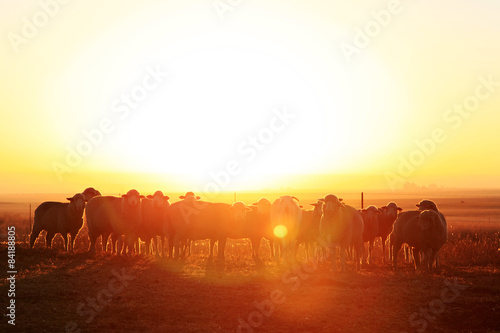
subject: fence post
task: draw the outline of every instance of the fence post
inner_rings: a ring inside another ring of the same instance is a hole
[[[364,209],[364,194],[365,193],[361,192],[361,209]]]

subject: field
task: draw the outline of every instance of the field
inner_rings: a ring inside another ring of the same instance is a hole
[[[412,209],[417,202],[424,197],[435,201],[449,221],[449,240],[441,252],[442,270],[433,273],[415,272],[410,264],[404,262],[397,271],[383,261],[380,240],[374,251],[375,263],[356,272],[352,262],[348,262],[347,272],[332,272],[330,259],[317,258],[313,261],[306,261],[303,250],[298,254],[303,263],[290,268],[278,266],[270,257],[265,240],[260,247],[265,264],[257,267],[251,259],[249,242],[245,240],[229,240],[226,249],[226,260],[223,268],[208,258],[208,242],[197,242],[190,257],[182,261],[138,255],[127,257],[99,253],[93,258],[85,253],[88,243],[84,228],[77,237],[76,254],[62,252],[62,237],[56,236],[53,249],[45,249],[42,235],[38,240],[34,250],[30,250],[25,242],[29,233],[29,202],[33,210],[41,201],[58,199],[44,196],[0,198],[0,225],[4,241],[8,226],[15,225],[17,230],[15,301],[16,308],[15,327],[8,324],[5,316],[1,325],[10,331],[31,332],[343,332],[500,332],[500,192],[485,193],[439,193],[425,196],[413,193],[399,194],[365,194],[365,204],[383,205],[392,199],[406,210]],[[9,284],[3,278],[0,283],[3,306],[7,307]],[[349,193],[342,196],[347,203],[360,207],[359,194]],[[299,197],[305,206],[324,194],[305,193]],[[259,199],[259,194],[237,194],[237,199],[250,203]],[[2,244],[2,259],[7,261],[7,244]],[[230,203],[233,199],[232,194],[219,199]],[[272,200],[277,194],[266,194]]]

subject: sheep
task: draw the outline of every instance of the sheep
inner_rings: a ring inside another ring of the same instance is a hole
[[[415,204],[421,211],[426,210],[432,210],[436,212],[437,212],[446,228],[446,232],[443,236],[443,240],[445,243],[448,239],[447,223],[445,218],[443,214],[439,211],[437,206],[434,202],[430,200],[424,199],[425,200],[421,200],[419,204]],[[439,258],[437,254],[436,254],[435,258],[436,268],[438,268],[439,264]]]
[[[421,211],[408,211],[399,215],[394,225],[394,229],[391,235],[391,244],[393,256],[393,267],[397,269],[397,254],[403,243],[405,243],[412,247],[413,251],[415,268],[420,268],[420,258],[419,254],[421,250],[426,254],[424,262],[424,266],[428,269],[430,269],[433,261],[439,250],[445,242],[446,226],[439,213],[433,210],[427,210]]]
[[[447,223],[445,218],[443,214],[438,210],[437,206],[433,201],[429,200],[421,200],[419,204],[416,204],[420,211],[427,210],[432,210],[438,213],[444,224],[447,228]],[[446,242],[448,238],[448,234],[447,231],[444,237],[444,241]]]
[[[284,263],[293,261],[295,252],[295,243],[302,219],[302,212],[299,206],[295,200],[298,201],[297,197],[289,196],[282,196],[275,200],[271,207],[271,223],[275,236],[281,239],[283,246],[283,261]]]
[[[199,200],[194,196],[187,196],[182,200],[172,204],[167,211],[166,219],[164,229],[169,236],[169,253],[171,257],[180,258],[180,244],[189,240],[202,240],[209,239],[213,242],[218,241],[218,259],[224,262],[224,253],[225,245],[227,240],[228,232],[232,227],[234,223],[234,219],[232,214],[231,205],[223,203],[212,203]]]
[[[378,224],[378,231],[375,237],[381,237],[382,241],[383,255],[383,261],[386,262],[386,241],[388,237],[391,233],[393,229],[393,225],[396,220],[400,211],[402,211],[402,208],[398,207],[396,203],[390,202],[385,206],[378,209],[381,213],[378,218],[379,223]]]
[[[60,233],[64,239],[64,248],[69,252],[73,252],[73,249],[76,236],[83,225],[83,214],[85,206],[85,196],[81,193],[77,193],[72,197],[67,199],[70,203],[52,202],[44,202],[37,207],[34,214],[34,219],[33,230],[30,236],[30,248],[32,248],[39,234],[42,230],[46,230],[46,246],[51,248],[52,244],[52,240],[56,233]],[[70,240],[68,243],[68,232],[70,235]]]
[[[156,248],[156,256],[163,255],[163,250],[165,242],[165,236],[163,228],[166,212],[169,206],[170,206],[169,197],[164,195],[162,191],[156,191],[153,195],[149,195],[141,201],[141,205],[142,223],[137,234],[141,240],[145,242],[146,254],[150,254],[150,247],[151,241],[153,238],[153,247]],[[161,241],[161,246],[156,237],[160,235]]]
[[[295,251],[296,253],[298,248],[301,243],[305,243],[306,247],[306,258],[309,258],[309,249],[308,247],[318,240],[319,234],[319,229],[322,212],[323,202],[318,200],[316,203],[311,204],[315,208],[311,210],[302,210],[302,219],[297,238],[297,241],[295,245]]]
[[[319,199],[325,203],[320,223],[320,235],[324,246],[329,247],[338,245],[341,249],[341,271],[345,270],[346,251],[348,250],[349,246],[353,246],[356,251],[355,259],[356,261],[356,268],[360,270],[360,257],[363,247],[363,240],[362,236],[364,226],[362,217],[356,209],[342,203],[342,199],[332,194],[328,194],[324,199]],[[332,269],[336,272],[336,259],[332,258]]]
[[[85,197],[85,199],[87,202],[92,198],[96,196],[101,196],[101,193],[97,190],[96,190],[92,187],[88,187],[90,188],[86,188],[82,193]]]
[[[239,201],[232,204],[231,209],[233,223],[227,234],[228,238],[235,239],[239,239],[246,238],[250,239],[252,247],[252,258],[257,265],[261,263],[258,252],[262,238],[264,237],[268,228],[267,224],[262,224],[262,219],[258,212],[259,206],[247,207],[243,202]],[[211,243],[211,255],[213,252],[213,240]]]
[[[260,198],[256,203],[252,203],[251,207],[254,207],[254,210],[248,212],[248,216],[262,233],[263,237],[269,241],[270,252],[270,256],[274,258],[274,236],[273,229],[271,223],[270,217],[272,204],[267,198]]]
[[[136,236],[135,234],[140,226],[141,222],[141,199],[145,197],[133,188],[121,197],[105,196],[98,196],[91,199],[87,204],[86,217],[90,242],[90,246],[88,252],[91,254],[95,253],[95,244],[98,237],[102,235],[103,252],[106,250],[106,242],[107,238],[111,233],[113,238],[112,248],[114,248],[114,244],[117,238],[125,234],[127,246],[133,246],[133,242]],[[121,252],[117,249],[117,253]]]
[[[379,218],[380,212],[376,206],[371,205],[365,209],[361,210],[360,214],[361,214],[364,223],[363,236],[363,242],[368,242],[368,259],[369,257],[368,263],[372,265],[372,254],[373,244],[376,237],[377,237],[379,225]],[[366,257],[365,253],[367,252],[363,248],[363,261],[366,262]]]
[[[163,229],[163,234],[168,236],[168,245],[169,257],[173,259],[173,237],[171,233],[171,225],[168,220],[168,214],[166,214],[165,217]],[[191,240],[186,238],[187,239],[181,239],[180,242],[181,251],[183,256],[185,255],[190,256],[191,254]],[[194,194],[195,193],[190,191],[183,195],[179,196],[180,200],[185,200],[188,202],[192,200],[194,201],[202,199],[201,197]]]

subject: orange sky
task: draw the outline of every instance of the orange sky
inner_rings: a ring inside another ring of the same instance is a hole
[[[200,191],[251,190],[292,187],[297,189],[374,188],[391,191],[408,183],[454,187],[500,187],[500,137],[498,133],[500,96],[499,2],[442,1],[438,3],[375,1],[330,2],[246,1],[232,6],[226,1],[162,1],[114,1],[59,4],[53,1],[44,6],[37,2],[0,2],[0,30],[3,34],[0,91],[0,157],[0,192],[72,192],[88,185],[121,192],[131,187],[177,191],[196,188]]]

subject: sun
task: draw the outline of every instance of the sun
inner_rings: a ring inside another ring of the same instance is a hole
[[[277,225],[274,229],[274,235],[279,238],[283,238],[287,236],[288,231],[287,227],[283,225]]]

